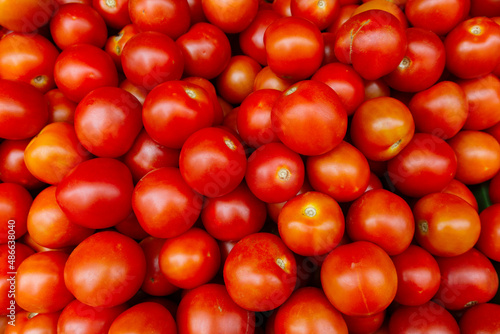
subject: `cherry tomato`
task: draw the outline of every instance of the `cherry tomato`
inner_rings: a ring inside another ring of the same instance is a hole
[[[202,5],[203,11],[208,21],[218,27],[226,33],[239,33],[249,26],[257,14],[259,6],[259,0],[228,0],[224,1],[210,0],[202,0]]]
[[[6,244],[22,237],[27,232],[27,218],[33,199],[30,193],[23,187],[17,184],[11,183],[0,183],[0,216],[1,220],[0,231],[0,244]]]
[[[144,302],[135,305],[129,308],[119,315],[112,323],[109,329],[109,334],[135,334],[144,333],[146,330],[154,333],[171,334],[177,334],[177,327],[174,318],[164,306],[154,302]]]
[[[465,313],[461,317],[459,321],[459,325],[462,333],[466,334],[481,333],[481,332],[486,333],[490,332],[493,333],[500,328],[500,305],[491,303],[483,303],[467,309]]]
[[[480,213],[481,228],[481,232],[479,238],[475,247],[479,250],[485,255],[491,259],[495,261],[499,261],[500,259],[500,203],[489,206]]]
[[[32,32],[48,23],[58,6],[57,0],[21,0],[14,3],[10,1],[3,1],[0,5],[0,25],[6,28],[17,32],[28,33]]]
[[[240,104],[252,91],[255,78],[261,68],[260,64],[251,57],[244,55],[238,55],[232,57],[226,67],[216,79],[216,85],[217,91],[220,95],[223,98],[228,102],[234,104]]]
[[[122,29],[127,25],[131,23],[128,6],[129,6],[129,0],[92,0],[92,6],[100,15],[103,18],[107,25],[115,29]]]
[[[59,89],[56,88],[49,91],[44,95],[47,101],[49,108],[49,118],[48,123],[61,122],[66,122],[72,124],[74,123],[74,113],[78,104],[66,97]]]
[[[290,5],[290,9],[292,16],[297,17],[301,17],[306,19],[312,22],[321,30],[323,30],[330,26],[334,21],[338,14],[340,9],[340,2],[337,0],[328,0],[320,2],[317,2],[305,0],[291,0]]]
[[[33,176],[27,168],[24,160],[25,150],[31,139],[26,140],[5,140],[0,143],[0,161],[3,161],[0,165],[0,180],[3,182],[19,184],[27,189],[35,189],[43,187],[43,183]]]

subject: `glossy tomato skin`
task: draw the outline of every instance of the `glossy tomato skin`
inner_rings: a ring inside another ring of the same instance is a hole
[[[121,60],[121,57],[124,47],[128,41],[132,37],[141,31],[133,24],[128,24],[115,35],[108,37],[104,49],[112,58],[116,66],[119,71],[123,71]]]
[[[320,30],[324,30],[331,25],[337,16],[339,12],[340,8],[340,2],[336,0],[330,0],[319,3],[312,2],[303,0],[291,0],[290,5],[290,9],[292,16],[297,17],[301,17],[307,19],[315,24]]]
[[[57,333],[64,334],[68,334],[72,333],[76,330],[81,334],[108,334],[109,327],[115,318],[127,309],[126,304],[123,304],[108,308],[96,308],[85,304],[77,300],[72,300],[62,311],[57,321]]]
[[[138,221],[136,214],[132,212],[123,220],[116,224],[113,228],[124,235],[128,236],[135,240],[141,240],[148,237],[149,235],[142,227]]]
[[[142,128],[142,106],[135,96],[123,89],[116,87],[101,87],[92,91],[83,98],[79,103],[75,111],[74,122],[76,134],[80,142],[88,151],[96,156],[114,158],[121,156],[129,150]]]
[[[459,321],[459,325],[461,330],[463,334],[487,333],[489,332],[493,333],[500,328],[500,305],[492,303],[481,303],[483,304],[476,305],[468,309],[461,317]]]
[[[239,334],[253,333],[255,326],[255,313],[244,309],[239,306],[232,300],[224,286],[219,284],[205,284],[190,291],[181,299],[176,317],[179,333],[183,334],[199,332],[210,334],[225,333],[225,332]]]
[[[232,57],[226,67],[216,79],[216,88],[221,97],[231,104],[240,104],[252,91],[255,78],[261,69],[260,64],[251,57],[244,55],[237,55]]]
[[[352,16],[356,15],[362,12],[376,9],[385,11],[395,16],[400,22],[403,28],[406,29],[408,28],[408,21],[401,8],[397,5],[396,1],[389,1],[385,2],[380,0],[371,0],[369,1],[365,1],[361,4],[353,11]]]
[[[212,126],[214,119],[213,103],[206,90],[199,86],[185,81],[167,81],[155,87],[147,96],[144,102],[142,113],[142,117],[144,124],[146,130],[153,140],[164,146],[174,149],[180,149],[189,136],[200,129]]]
[[[152,171],[142,178],[135,187],[132,199],[132,203],[133,209],[141,225],[151,236],[159,238],[171,238],[179,235],[185,232],[194,225],[200,214],[203,202],[203,198],[189,187],[184,181],[178,168],[172,167],[164,167]],[[151,198],[156,199],[153,207]]]
[[[138,244],[132,239],[117,232],[109,231],[103,231],[92,235],[79,244],[70,255],[64,269],[64,280],[67,287],[79,301],[94,307],[113,307],[128,301],[139,289],[143,282],[146,270],[146,263],[144,253]]]
[[[95,46],[87,44],[80,44],[67,47],[57,58],[54,70],[54,78],[57,86],[63,93],[67,97],[74,102],[78,102],[89,92],[99,87],[108,86],[118,86],[118,73],[111,57],[103,50]]]
[[[129,308],[118,316],[115,319],[111,325],[108,334],[123,334],[125,333],[136,334],[142,333],[146,330],[157,333],[172,334],[177,333],[177,327],[174,318],[166,308],[158,303],[152,302],[144,302],[135,305]]]
[[[300,17],[284,17],[276,20],[267,28],[264,37],[264,43],[266,51],[267,63],[271,70],[280,77],[287,79],[302,80],[311,76],[321,65],[323,58],[324,42],[320,30],[312,22]]]
[[[475,247],[479,250],[489,258],[495,261],[500,261],[500,242],[499,244],[500,236],[500,203],[497,203],[490,206],[485,209],[480,213],[481,227],[481,232],[479,238]]]
[[[53,252],[40,252],[32,255],[25,259],[19,266],[16,277],[16,303],[23,309],[30,312],[39,313],[46,313],[59,311],[75,298],[65,285],[63,276],[64,268],[68,258],[68,254],[61,252],[55,251]]]
[[[100,15],[104,20],[108,26],[119,30],[131,23],[129,15],[128,5],[129,1],[127,0],[116,0],[112,1],[100,0],[92,0],[92,6]]]
[[[269,66],[264,66],[266,67],[262,68],[256,76],[254,81],[253,90],[256,91],[262,89],[273,89],[283,91],[289,87],[298,81],[294,79],[285,79],[278,76],[271,70]]]
[[[69,99],[57,88],[51,90],[44,94],[48,104],[49,108],[49,119],[48,123],[61,122],[66,122],[72,124],[74,123],[74,113],[76,109],[77,103]]]
[[[318,81],[310,80],[303,80],[289,87],[274,104],[271,114],[272,126],[281,141],[287,146],[299,154],[313,156],[323,154],[331,150],[341,143],[347,131],[347,114],[338,96],[328,85]]]
[[[26,166],[24,159],[25,150],[31,139],[27,139],[25,140],[5,140],[0,143],[0,161],[3,161],[0,165],[0,180],[3,182],[19,184],[27,189],[35,189],[40,188],[44,185],[42,182],[33,176]]]
[[[161,83],[171,80],[179,80],[182,75],[184,67],[184,61],[181,50],[177,46],[172,38],[162,33],[154,31],[146,31],[136,34],[128,40],[123,49],[121,59],[123,71],[127,79],[137,85],[150,90]]]
[[[476,304],[490,301],[495,295],[498,289],[499,283],[498,275],[490,260],[480,252],[474,248],[467,252],[457,256],[451,257],[436,257],[440,270],[442,279],[440,287],[435,297],[436,301],[441,303],[444,307],[450,310],[461,310],[472,306]]]
[[[334,49],[335,55],[340,62],[347,64],[351,64],[358,74],[365,79],[370,80],[378,79],[396,69],[404,57],[407,45],[407,38],[403,27],[395,16],[383,10],[373,9],[358,14],[353,16],[348,20],[344,24],[338,31]]]
[[[326,295],[333,306],[343,313],[352,316],[368,316],[382,311],[388,307],[395,297],[397,289],[397,275],[395,267],[387,253],[378,246],[370,242],[358,241],[349,244],[340,246],[329,253],[321,268],[321,284]]]
[[[11,242],[23,236],[27,230],[27,218],[33,199],[32,195],[23,187],[17,184],[11,183],[0,183],[0,201],[1,205],[0,216],[2,224],[0,226],[0,244],[5,244],[9,241]]]
[[[4,79],[0,79],[0,102],[2,105],[0,112],[0,138],[15,140],[26,139],[34,136],[44,127],[48,120],[48,108],[42,93],[32,86],[26,83],[19,81],[13,81]],[[26,96],[31,96],[27,100]]]
[[[189,186],[196,191],[201,194],[208,197],[218,197],[227,194],[236,188],[244,178],[247,165],[246,157],[243,146],[235,136],[223,128],[209,127],[198,131],[191,135],[186,141],[182,148],[179,161],[180,171],[184,179]]]
[[[0,25],[6,28],[17,32],[28,33],[32,32],[48,23],[58,6],[57,0],[45,0],[41,1],[35,0],[23,0],[21,1],[17,1],[14,6],[11,2],[3,2],[0,6]]]
[[[209,97],[212,102],[214,113],[214,120],[213,125],[219,125],[223,122],[224,116],[224,111],[221,104],[218,100],[219,97],[214,84],[210,81],[204,78],[200,77],[196,77],[190,76],[192,77],[184,77],[182,80],[199,86],[204,89],[207,93]]]
[[[202,0],[202,7],[206,17],[209,22],[217,26],[226,33],[239,33],[249,26],[257,14],[259,6],[259,0],[229,0],[221,2],[216,0]]]
[[[450,181],[450,183],[444,188],[443,188],[441,192],[455,195],[461,198],[471,205],[477,212],[478,210],[478,203],[474,195],[470,189],[463,183],[455,179],[454,179]]]
[[[116,159],[104,158],[96,158],[81,163],[72,170],[57,186],[56,197],[58,203],[63,211],[71,221],[89,228],[105,228],[113,226],[128,216],[132,211],[131,199],[134,188],[131,174],[126,165]]]
[[[269,233],[255,233],[244,238],[235,245],[229,254],[224,266],[224,280],[228,293],[235,303],[249,311],[266,311],[271,310],[283,304],[293,291],[297,280],[297,267],[294,255],[277,236]]]
[[[25,311],[21,311],[16,316],[16,326],[8,326],[5,331],[5,334],[31,333],[37,333],[44,332],[50,334],[57,334],[57,322],[61,312],[41,313],[34,313]]]
[[[166,240],[164,239],[148,236],[139,243],[144,253],[146,260],[146,274],[141,289],[143,291],[149,295],[156,296],[166,296],[171,294],[178,290],[179,288],[169,282],[161,270],[159,261],[162,248]]]
[[[340,333],[347,334],[348,332],[346,324],[340,312],[332,306],[320,288],[310,287],[305,287],[295,291],[285,303],[278,308],[274,322],[274,333],[278,334],[285,333]]]
[[[349,333],[356,334],[361,334],[369,332],[375,334],[387,334],[378,330],[384,327],[382,327],[386,318],[386,313],[385,309],[384,311],[374,314],[370,316],[349,316],[342,314],[347,326]]]
[[[500,203],[500,173],[498,173],[491,179],[490,183],[489,194],[490,198],[493,203]]]

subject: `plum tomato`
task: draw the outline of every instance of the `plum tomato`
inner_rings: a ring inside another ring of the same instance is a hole
[[[474,246],[489,258],[495,261],[500,261],[500,203],[497,203],[490,206],[485,209],[480,213],[481,229],[480,235],[476,245]]]
[[[500,305],[492,303],[484,303],[473,306],[466,310],[464,314],[460,317],[459,321],[459,325],[461,330],[463,334],[486,333],[490,332],[493,333],[500,328]]]
[[[44,183],[37,179],[27,168],[24,160],[25,150],[31,139],[26,139],[24,140],[5,140],[0,143],[0,161],[3,161],[0,165],[0,180],[3,182],[19,184],[29,190],[43,188]]]
[[[213,0],[201,0],[203,11],[208,21],[218,27],[226,33],[239,33],[249,26],[254,19],[259,9],[259,0],[227,0],[223,1]]]
[[[144,333],[145,330],[155,333],[170,334],[174,334],[178,333],[176,324],[174,319],[170,312],[161,304],[154,302],[142,302],[130,307],[113,320],[109,330],[108,334],[121,334],[125,333],[132,334],[137,334]]]
[[[5,244],[9,241],[13,241],[22,237],[27,231],[27,219],[29,211],[33,201],[32,195],[23,187],[17,184],[11,183],[0,183],[0,217],[1,221],[0,230],[0,244]]]

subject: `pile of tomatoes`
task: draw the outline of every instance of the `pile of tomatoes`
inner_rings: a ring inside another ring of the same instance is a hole
[[[500,257],[500,2],[493,0],[77,0],[3,0],[0,7],[0,333],[116,334],[121,333],[392,333],[500,333],[499,279]]]

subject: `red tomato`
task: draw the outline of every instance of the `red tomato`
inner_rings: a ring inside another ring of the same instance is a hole
[[[408,248],[413,238],[415,227],[412,211],[408,204],[399,196],[384,189],[377,189],[367,192],[353,202],[349,208],[346,220],[346,231],[350,239],[354,241],[370,241],[384,249],[390,255],[396,255],[401,253]]]
[[[364,193],[368,185],[370,177],[370,169],[367,160],[361,152],[349,143],[343,141],[332,150],[320,156],[308,157],[306,163],[306,170],[308,179],[312,187],[316,190],[329,195],[338,202],[348,202],[356,199]]]
[[[48,23],[58,6],[57,0],[21,0],[14,3],[10,1],[2,1],[0,4],[0,25],[6,28],[17,32],[28,33],[32,32]]]
[[[321,32],[318,27],[306,19],[298,17],[284,17],[275,20],[266,30],[264,37],[264,43],[266,51],[267,63],[272,71],[280,77],[287,79],[301,80],[310,77],[321,65],[323,58],[324,44]]]
[[[278,76],[273,72],[268,65],[260,70],[256,76],[254,81],[253,90],[255,91],[263,89],[274,89],[279,91],[283,91],[289,87],[297,81],[293,79],[285,79]]]
[[[30,84],[39,90],[44,93],[55,87],[54,76],[54,68],[57,57],[59,53],[55,46],[44,37],[38,34],[25,35],[20,33],[10,33],[0,40],[0,78],[4,79],[22,81]]]
[[[248,164],[245,179],[252,193],[261,200],[267,203],[277,203],[289,200],[297,194],[304,182],[305,173],[304,164],[299,154],[291,150],[281,143],[270,143],[262,146],[252,153],[248,160]]]
[[[235,136],[228,131],[221,128],[209,127],[198,131],[191,135],[184,144],[181,150],[179,162],[180,170],[183,178],[190,187],[202,195],[209,197],[218,197],[227,194],[236,188],[244,178],[247,164],[246,157],[243,146]]]
[[[463,183],[455,179],[454,179],[450,181],[450,182],[446,187],[441,190],[441,192],[455,195],[461,198],[467,202],[477,211],[478,211],[478,204],[476,199],[474,195],[470,189]]]
[[[340,28],[352,15],[359,5],[357,0],[354,4],[341,4],[338,15],[336,17],[332,23],[327,29],[326,31],[330,33],[333,33],[334,35],[335,36]],[[342,2],[342,0],[339,1]]]
[[[489,206],[480,213],[481,228],[481,232],[479,238],[475,247],[492,260],[496,261],[500,261],[500,203]]]
[[[3,182],[19,184],[27,189],[35,189],[43,187],[43,183],[33,176],[27,168],[24,160],[25,150],[31,139],[26,140],[5,140],[0,143],[0,162],[0,180]]]
[[[446,50],[446,68],[453,74],[460,78],[468,79],[482,76],[491,73],[496,67],[500,61],[500,27],[497,23],[490,19],[485,17],[474,17],[462,22],[447,34],[444,43]]]
[[[444,45],[440,38],[433,32],[422,28],[410,28],[406,29],[407,47],[406,54],[395,70],[384,77],[385,82],[391,87],[399,91],[408,92],[417,92],[428,88],[435,84],[441,76],[445,67],[446,57]],[[384,0],[378,0],[386,3],[391,3]],[[368,2],[371,3],[377,0]]]
[[[185,81],[167,81],[155,87],[147,96],[144,102],[142,115],[145,129],[151,137],[156,142],[169,148],[180,149],[189,136],[201,129],[212,126],[214,119],[213,103],[206,90],[199,86]]]
[[[394,157],[405,148],[413,137],[415,129],[412,114],[406,105],[392,97],[377,97],[364,102],[355,111],[351,122],[350,133],[353,144],[364,154],[367,159],[378,161],[386,161]]]
[[[142,105],[144,102],[146,97],[149,92],[147,89],[139,85],[133,84],[130,80],[126,79],[125,79],[120,83],[119,87],[128,91],[134,95],[139,101]]]
[[[416,133],[404,149],[397,155],[389,161],[387,166],[388,176],[395,187],[404,194],[413,197],[421,197],[427,194],[441,191],[454,177],[457,170],[457,158],[452,147],[440,138],[430,134],[420,133]]]
[[[258,199],[243,181],[235,190],[221,197],[205,199],[204,205],[201,214],[201,219],[204,227],[210,235],[221,241],[239,240],[246,236],[259,231],[263,227],[267,217],[265,203]]]
[[[429,88],[415,94],[411,99],[408,106],[412,114],[415,125],[416,131],[432,134],[445,140],[452,137],[458,133],[465,123],[469,113],[469,107],[467,103],[467,97],[464,91],[457,83],[450,81],[442,81]]]
[[[111,36],[107,39],[104,49],[112,58],[118,70],[122,71],[121,54],[122,56],[123,49],[127,42],[135,35],[140,32],[136,25],[132,24],[128,24],[119,31],[117,35]]]
[[[278,222],[279,234],[283,241],[294,253],[305,256],[316,256],[326,254],[336,247],[340,242],[344,233],[344,216],[340,207],[336,201],[326,194],[314,191],[310,191],[299,195],[287,201],[283,207],[279,215]]]
[[[56,88],[49,91],[44,95],[47,101],[49,108],[49,118],[48,123],[61,122],[66,122],[72,124],[74,123],[74,113],[76,109],[77,104],[66,97],[60,90]]]
[[[274,322],[274,331],[276,334],[289,333],[331,333],[348,334],[347,326],[340,312],[332,306],[324,294],[319,288],[311,287],[305,287],[295,291],[285,303],[278,308]]]
[[[358,74],[365,79],[370,80],[377,79],[395,70],[403,59],[405,55],[407,44],[407,40],[404,29],[399,20],[393,15],[383,10],[372,9],[353,16],[343,24],[337,33],[337,38],[335,44],[335,55],[340,62],[347,64],[351,64]]]
[[[57,334],[57,323],[61,312],[43,313],[34,313],[28,312],[22,311],[24,312],[19,312],[16,316],[15,326],[8,325],[6,330],[4,334],[35,333]]]
[[[390,96],[391,91],[388,85],[381,79],[377,79],[375,80],[364,80],[365,92],[365,101],[378,97],[386,96],[386,97]]]
[[[439,256],[456,256],[464,253],[471,249],[476,243],[480,235],[481,225],[478,212],[464,200],[454,195],[445,193],[432,193],[421,198],[414,206],[413,210],[415,219],[416,229],[415,237],[417,241],[421,246],[434,255]]]
[[[227,0],[223,1],[213,0],[202,0],[202,5],[203,11],[208,21],[218,27],[226,33],[239,33],[249,26],[257,14],[259,6],[259,0]]]
[[[24,82],[0,79],[0,103],[2,107],[0,110],[0,138],[15,140],[22,139],[26,139],[34,136],[44,127],[48,120],[48,108],[42,93],[34,87]],[[29,95],[29,99],[25,98]]]
[[[184,77],[182,80],[199,86],[203,88],[208,94],[212,102],[214,113],[214,120],[213,125],[220,125],[223,121],[224,116],[224,112],[222,107],[218,100],[218,96],[214,84],[208,80],[204,78],[200,77]]]
[[[240,104],[253,90],[254,81],[256,76],[261,69],[260,64],[251,57],[244,55],[239,55],[232,57],[226,67],[216,79],[216,85],[217,91],[223,99],[232,104]]]
[[[134,188],[131,174],[126,165],[117,160],[108,158],[95,158],[81,163],[65,176],[56,189],[56,199],[62,210],[66,214],[70,221],[89,228],[105,228],[113,226],[126,218],[132,211],[131,199]]]
[[[347,114],[338,96],[328,85],[318,81],[310,80],[305,80],[297,83],[288,88],[274,104],[271,115],[272,126],[281,141],[291,149],[300,154],[312,156],[323,154],[333,149],[340,144],[346,133],[347,127]]]
[[[461,317],[459,321],[459,325],[461,330],[463,334],[486,333],[493,333],[500,328],[500,305],[491,303],[484,303],[472,307],[467,310]]]
[[[217,243],[214,238],[205,231],[198,228],[191,228],[190,230],[178,236],[166,240],[159,254],[159,266],[161,271],[170,283],[183,289],[191,289],[207,283],[212,279],[218,271],[220,266],[220,251]]]
[[[128,40],[123,49],[121,58],[123,71],[127,79],[137,85],[150,90],[161,83],[172,80],[177,80],[181,78],[184,67],[184,61],[181,50],[170,37],[162,33],[154,31],[146,31],[134,35]]]
[[[336,35],[335,33],[325,32],[320,33],[322,34],[324,45],[323,58],[322,62],[322,66],[332,63],[337,62],[337,60],[334,53],[334,47],[335,43]]]
[[[64,95],[74,102],[78,102],[89,92],[97,88],[105,86],[118,86],[118,77],[117,70],[111,57],[103,50],[95,46],[86,44],[81,44],[68,47],[57,58],[54,71],[54,78],[58,87]]]
[[[108,334],[109,327],[115,318],[127,309],[127,305],[123,304],[108,308],[95,307],[89,306],[77,300],[74,300],[67,305],[62,311],[57,322],[57,333],[62,334],[70,334],[77,330],[79,334]]]
[[[267,211],[269,218],[276,223],[278,223],[278,218],[281,211],[283,207],[286,203],[286,201],[282,202],[276,203],[266,203]],[[305,179],[303,184],[301,188],[296,195],[299,195],[306,192],[313,191],[313,189],[307,180]]]
[[[122,29],[127,25],[131,23],[128,6],[129,6],[129,0],[92,0],[92,6],[100,15],[103,18],[107,25],[115,29]]]
[[[130,19],[134,25],[136,25],[140,31],[155,31],[166,35],[175,40],[189,29],[190,25],[190,8],[186,0],[167,0],[159,1],[137,0],[128,0],[128,10]]]
[[[402,10],[394,1],[376,0],[372,0],[368,1],[363,1],[363,3],[356,8],[352,14],[352,16],[356,15],[362,12],[370,10],[382,10],[392,14],[399,20],[403,28],[406,29],[408,28],[408,22],[406,17]]]
[[[199,22],[205,22],[206,20],[205,13],[204,15],[202,4],[202,0],[187,0],[190,10],[191,25],[193,25]]]
[[[44,313],[55,312],[62,309],[75,298],[65,285],[63,274],[65,265],[67,262],[68,254],[57,251],[52,252],[42,252],[31,255],[27,258],[19,265],[16,276],[16,287],[15,296],[17,304],[23,309],[29,312],[36,313]]]
[[[291,0],[274,0],[272,4],[272,9],[277,12],[282,16],[291,16],[291,7],[290,9],[291,4]]]
[[[202,197],[190,188],[182,178],[179,169],[172,167],[163,167],[150,172],[139,181],[135,187],[132,199],[132,203],[133,209],[141,225],[151,236],[159,238],[171,238],[179,235],[185,232],[194,225],[200,214],[203,201]]]
[[[141,226],[134,212],[132,212],[123,220],[116,224],[113,228],[122,234],[132,238],[136,240],[141,240],[148,237],[149,235]]]
[[[337,0],[329,0],[314,2],[316,1],[300,0],[291,0],[290,5],[290,9],[292,16],[299,17],[307,19],[315,24],[320,30],[324,30],[332,24],[339,13],[340,7],[340,2]]]
[[[395,267],[387,253],[378,246],[372,243],[364,241],[359,241],[340,246],[329,253],[321,268],[321,283],[326,296],[336,309],[347,315],[354,316],[368,316],[382,311],[388,307],[395,297],[397,289],[397,275]]]
[[[456,178],[460,181],[468,185],[481,183],[490,179],[496,175],[500,169],[500,144],[494,137],[484,132],[480,131],[466,130],[468,131],[461,131],[455,136],[448,141],[455,153],[458,161],[457,167]]]
[[[224,266],[224,280],[228,293],[235,303],[249,311],[268,311],[276,308],[284,303],[292,293],[296,284],[297,276],[297,267],[294,255],[277,236],[269,233],[255,233],[244,238],[235,245],[229,254]]]
[[[184,74],[187,76],[198,76],[208,79],[212,79],[219,75],[226,67],[231,57],[231,46],[228,38],[221,29],[214,25],[205,22],[201,22],[192,26],[188,32],[184,34],[176,40],[176,44],[183,53],[185,65]]]
[[[386,311],[384,311],[374,314],[370,316],[349,316],[344,314],[342,315],[346,323],[349,333],[354,334],[363,334],[367,333],[378,334],[379,330],[382,326],[386,317]]]
[[[490,198],[493,203],[500,203],[500,173],[498,173],[491,179],[489,189],[489,194]]]
[[[63,122],[56,122],[45,126],[36,137],[32,139],[26,148],[24,154],[24,159],[27,169],[38,179],[46,183],[53,184],[57,184],[76,166],[80,163],[87,160],[91,157],[90,153],[83,148],[76,135],[73,125]]]
[[[79,301],[90,306],[105,308],[117,306],[127,301],[137,293],[144,280],[146,269],[146,262],[144,254],[141,248],[134,240],[119,233],[110,231],[103,231],[92,235],[78,245],[71,254],[64,269],[64,280],[67,287]]]
[[[181,299],[177,313],[177,322],[179,334],[196,333],[214,334],[225,333],[243,334],[252,333],[255,327],[255,314],[240,307],[230,298],[225,287],[219,284],[206,284],[190,291]]]
[[[451,257],[436,257],[439,266],[442,278],[440,287],[435,297],[436,302],[440,303],[446,308],[450,310],[461,310],[476,304],[490,301],[496,294],[499,284],[499,280],[498,275],[490,260],[480,252],[474,248],[467,252],[457,256]]]
[[[76,3],[69,3],[61,6],[56,12],[50,22],[50,32],[55,44],[62,50],[76,44],[89,44],[101,48],[105,45],[108,33],[106,23],[100,14],[92,6]]]
[[[27,229],[32,239],[38,244],[44,247],[51,248],[62,248],[70,246],[75,246],[93,233],[94,229],[87,228],[70,221],[59,206],[56,200],[56,187],[52,186],[45,189],[36,196],[30,208],[27,220]]]
[[[109,330],[108,334],[137,334],[144,333],[145,330],[155,333],[168,334],[177,334],[177,327],[174,318],[164,306],[154,302],[142,302],[131,307],[119,315],[112,323]]]
[[[121,156],[129,150],[142,128],[142,106],[135,96],[123,89],[116,87],[101,87],[92,91],[83,98],[79,103],[76,109],[74,117],[74,122],[76,134],[81,144],[91,153],[100,157],[108,157],[113,158]]]
[[[11,183],[0,183],[0,219],[1,223],[0,228],[0,244],[13,243],[11,242],[23,236],[27,230],[27,218],[33,199],[30,193],[23,187],[17,184]]]

